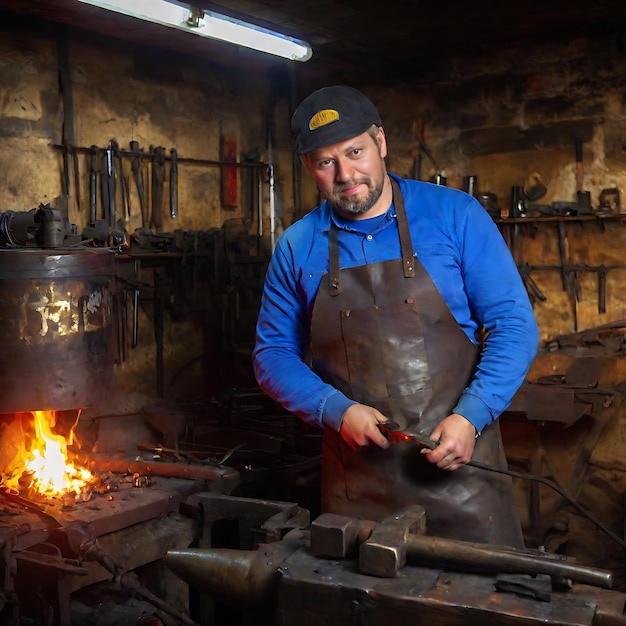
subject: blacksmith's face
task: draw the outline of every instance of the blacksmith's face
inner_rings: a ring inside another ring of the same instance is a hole
[[[333,208],[345,217],[360,218],[369,217],[381,196],[386,175],[385,158],[387,150],[383,128],[373,127],[372,131],[368,131],[358,136],[320,149],[304,155],[303,161],[314,179],[323,199],[327,200]]]

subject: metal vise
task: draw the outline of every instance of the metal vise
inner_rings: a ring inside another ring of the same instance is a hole
[[[38,208],[23,212],[7,211],[0,214],[0,248],[15,248],[27,246],[36,246],[46,248],[53,248],[60,247],[66,244],[66,238],[75,236],[75,227],[70,223],[62,210],[53,208],[48,204],[40,204]]]

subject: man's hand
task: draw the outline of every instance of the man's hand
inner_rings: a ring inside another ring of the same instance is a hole
[[[431,433],[430,438],[436,441],[440,441],[439,445],[433,450],[423,450],[427,460],[441,469],[453,471],[465,465],[471,458],[474,450],[476,433],[475,427],[464,417],[458,414],[451,414],[440,422],[438,426]]]
[[[389,448],[389,442],[382,433],[378,425],[387,421],[387,418],[375,408],[360,404],[352,404],[344,414],[340,432],[341,435],[344,440],[351,448],[356,450],[360,448],[376,445],[384,449]]]

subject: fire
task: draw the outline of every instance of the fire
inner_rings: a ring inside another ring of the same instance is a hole
[[[56,421],[55,411],[33,411],[33,431],[24,437],[24,449],[17,454],[13,462],[14,470],[11,477],[3,481],[4,485],[19,492],[26,490],[50,497],[59,497],[70,493],[81,494],[93,478],[91,471],[76,466],[68,460],[67,447],[73,443],[73,430],[71,430],[68,439],[53,432]],[[18,459],[23,456],[21,464]]]

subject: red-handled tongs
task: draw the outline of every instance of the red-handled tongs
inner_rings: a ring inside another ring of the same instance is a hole
[[[432,440],[427,436],[420,433],[416,434],[410,434],[402,431],[398,423],[391,420],[380,424],[381,431],[392,445],[409,441],[416,443],[431,450],[435,449],[439,445],[439,441]]]

